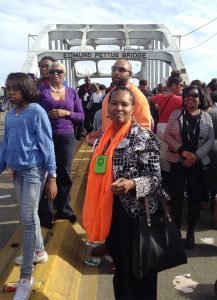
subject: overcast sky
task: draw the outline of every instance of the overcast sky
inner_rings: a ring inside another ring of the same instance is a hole
[[[217,18],[217,0],[199,0],[193,1],[185,0],[179,1],[163,0],[159,1],[145,0],[136,0],[132,1],[126,0],[109,0],[105,1],[97,0],[54,0],[50,1],[34,0],[22,0],[4,1],[2,0],[0,10],[0,85],[4,84],[6,76],[11,72],[21,71],[28,49],[28,34],[37,35],[47,24],[77,24],[164,24],[173,35],[184,35],[213,20],[210,24],[192,33],[181,38],[181,54],[187,70],[190,80],[195,79],[200,79],[208,83],[210,79],[217,76]]]

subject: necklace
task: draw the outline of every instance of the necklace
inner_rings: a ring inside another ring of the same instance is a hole
[[[184,110],[183,114],[184,116],[184,120],[186,127],[187,139],[192,142],[195,138],[198,130],[199,130],[198,126],[199,126],[201,116],[199,115],[200,111],[201,110],[198,110],[198,114],[194,115],[189,114],[189,117],[187,114],[185,110]],[[190,122],[190,119],[187,119],[190,117],[191,119],[193,115],[193,118],[196,117],[194,123]]]
[[[50,86],[51,90],[56,93],[62,93],[60,92],[64,91],[65,87],[64,85],[61,89],[56,90],[51,84]]]

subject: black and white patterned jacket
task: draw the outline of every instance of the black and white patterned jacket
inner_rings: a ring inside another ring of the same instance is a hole
[[[144,209],[142,203],[141,198],[146,196],[148,197],[150,212],[153,213],[157,210],[159,199],[163,196],[168,199],[168,197],[162,189],[161,186],[161,174],[159,162],[160,142],[158,138],[150,131],[141,127],[135,122],[134,122],[130,130],[126,136],[116,148],[113,155],[113,171],[115,180],[119,178],[133,179],[137,188],[133,191],[129,191],[127,194],[119,196],[119,198],[126,212],[132,217],[136,217],[137,215],[144,214]]]

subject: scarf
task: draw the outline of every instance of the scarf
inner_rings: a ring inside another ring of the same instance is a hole
[[[84,227],[86,231],[88,240],[91,242],[104,242],[109,233],[111,224],[112,217],[113,203],[113,194],[110,190],[110,187],[114,180],[113,175],[113,163],[112,161],[113,153],[118,144],[121,142],[128,132],[131,127],[132,123],[130,120],[122,126],[119,130],[115,136],[113,140],[111,140],[114,134],[114,129],[113,124],[110,125],[103,135],[95,151],[91,160],[89,171],[86,191],[84,203],[82,216],[83,222]],[[97,156],[102,154],[107,155],[106,170],[104,174],[98,174],[94,172],[94,167],[96,162]],[[105,149],[108,144],[107,150]]]

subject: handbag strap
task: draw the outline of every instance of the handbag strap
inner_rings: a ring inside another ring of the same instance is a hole
[[[161,111],[159,111],[159,113],[162,117],[162,115],[164,111],[167,106],[167,105],[171,99],[172,99],[173,95],[171,95],[166,102]]]
[[[144,199],[143,197],[143,202],[145,206],[146,214],[147,223],[148,227],[151,227],[151,223],[150,212],[148,201],[147,195]]]
[[[147,225],[149,227],[151,227],[151,217],[148,201],[148,199],[147,195],[144,199],[143,197],[143,203],[145,206],[146,213]],[[168,219],[169,222],[172,222],[171,216],[170,215],[168,206],[165,199],[164,199],[162,191],[161,190],[162,195],[161,199],[160,199],[164,210]]]

